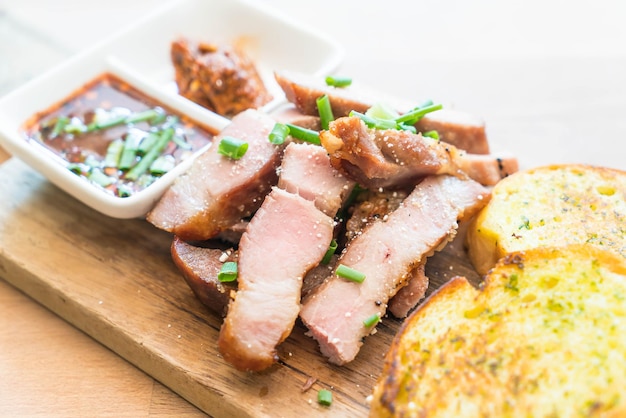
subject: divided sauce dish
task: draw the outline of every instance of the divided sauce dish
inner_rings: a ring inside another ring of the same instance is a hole
[[[66,61],[0,99],[0,145],[41,173],[61,189],[92,208],[108,216],[119,218],[144,217],[173,181],[189,167],[194,158],[210,144],[188,155],[173,168],[139,191],[123,197],[117,196],[70,170],[70,162],[36,141],[27,139],[27,129],[38,115],[42,115],[76,96],[90,83],[108,74],[152,101],[159,107],[194,126],[199,126],[214,135],[228,125],[228,119],[196,104],[178,94],[170,54],[170,43],[181,36],[202,41],[227,44],[237,42],[251,58],[273,99],[261,109],[269,113],[285,102],[284,95],[273,78],[273,70],[293,70],[321,76],[329,74],[337,68],[343,55],[341,49],[331,40],[300,24],[291,21],[277,12],[247,1],[185,0],[169,3],[140,22]]]

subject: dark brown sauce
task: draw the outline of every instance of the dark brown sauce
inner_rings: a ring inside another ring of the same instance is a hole
[[[178,114],[122,80],[108,73],[104,73],[73,93],[65,100],[44,111],[36,113],[23,124],[23,130],[27,140],[40,144],[67,162],[69,169],[86,178],[91,178],[94,168],[103,172],[113,181],[109,184],[93,181],[91,182],[117,196],[127,196],[142,190],[158,178],[160,174],[143,175],[137,179],[126,178],[127,170],[105,167],[105,157],[110,144],[114,141],[124,140],[131,131],[144,138],[151,133],[159,134],[167,127],[174,129],[176,139],[170,141],[158,156],[169,156],[173,167],[212,141],[214,133],[186,116]],[[141,121],[134,123],[121,123],[115,126],[99,129],[87,128],[98,120],[97,115],[112,118],[115,114],[131,116],[151,109],[159,112],[160,120]],[[72,129],[68,125],[80,126],[83,131]],[[139,154],[135,159],[134,165],[142,158]]]

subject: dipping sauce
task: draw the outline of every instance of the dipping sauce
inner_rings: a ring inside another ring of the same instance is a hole
[[[75,92],[66,100],[45,111],[37,113],[22,125],[26,139],[40,144],[60,158],[67,168],[114,196],[127,197],[144,189],[161,176],[212,141],[214,133],[185,117],[175,113],[122,80],[108,73],[104,73]]]

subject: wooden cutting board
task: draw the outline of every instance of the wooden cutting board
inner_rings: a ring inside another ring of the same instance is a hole
[[[0,165],[0,276],[66,320],[170,388],[211,416],[329,416],[367,416],[368,410],[367,399],[382,368],[383,357],[400,324],[396,319],[386,318],[378,325],[376,334],[369,337],[356,360],[343,367],[330,366],[319,353],[315,341],[305,335],[305,327],[298,322],[292,334],[279,349],[281,361],[266,372],[255,374],[236,371],[220,357],[216,345],[221,318],[208,310],[197,301],[172,262],[169,251],[172,237],[143,220],[120,220],[106,217],[80,203],[51,184],[19,160],[12,159]],[[476,282],[477,277],[463,253],[451,246],[430,258],[427,267],[432,290],[456,274],[462,274]],[[329,408],[316,403],[317,391],[322,388],[331,389],[335,401]],[[307,392],[301,389],[311,377],[317,381]]]

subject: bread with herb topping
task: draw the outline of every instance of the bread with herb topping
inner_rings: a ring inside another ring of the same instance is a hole
[[[612,250],[626,258],[626,172],[613,169],[577,164],[565,164],[540,167],[518,172],[502,180],[493,188],[491,200],[474,219],[468,230],[467,239],[469,257],[477,271],[484,276],[504,254],[541,246],[559,246],[574,243],[585,243]]]
[[[480,288],[476,289],[463,278],[454,278],[430,297],[409,317],[392,343],[371,401],[371,416],[452,417],[521,417],[626,416],[626,259],[610,251],[583,244],[556,248],[543,247],[506,255],[491,271]]]

